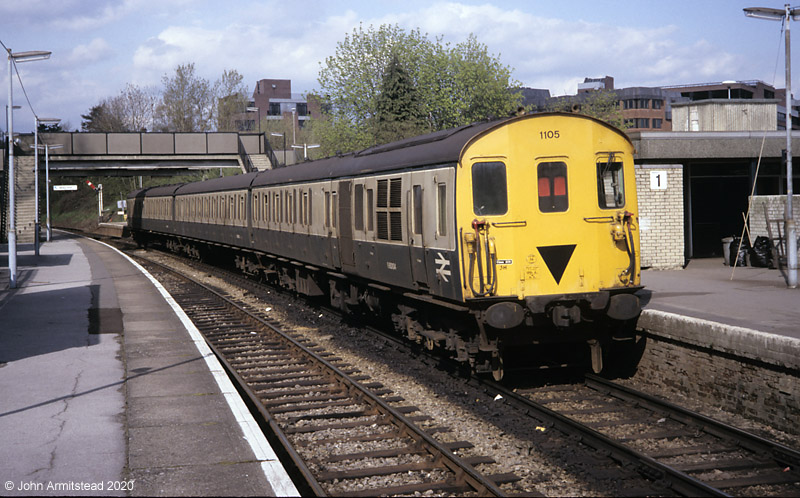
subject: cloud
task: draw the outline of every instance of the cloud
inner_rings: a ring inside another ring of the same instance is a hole
[[[196,26],[169,26],[137,48],[133,57],[133,71],[140,83],[157,84],[163,75],[171,75],[179,64],[194,63],[199,75],[213,81],[226,69],[235,69],[245,76],[246,83],[250,84],[261,78],[283,78],[293,80],[293,91],[310,91],[315,84],[320,62],[333,53],[336,43],[340,40],[358,24],[357,15],[351,11],[313,22],[313,26],[302,29],[286,29],[285,23],[264,23],[254,22],[230,24],[219,28],[211,28]]]
[[[80,64],[84,66],[96,62],[103,60],[110,59],[115,53],[111,46],[102,38],[95,38],[87,44],[82,44],[74,47],[67,57],[66,64]]]
[[[630,25],[547,18],[494,4],[469,5],[457,2],[439,2],[417,11],[385,17],[375,21],[394,23],[410,29],[417,27],[432,36],[441,35],[453,44],[463,41],[469,33],[474,33],[479,41],[487,45],[489,52],[500,56],[502,63],[515,69],[512,76],[527,86],[550,89],[553,94],[574,93],[584,77],[614,76],[618,86],[649,86],[670,85],[703,77],[711,80],[727,78],[731,71],[744,70],[744,65],[721,47],[702,41],[687,46],[678,38],[679,28],[673,25],[654,28]]]

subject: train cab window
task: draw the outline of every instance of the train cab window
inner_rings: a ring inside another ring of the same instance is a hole
[[[623,167],[622,162],[614,161],[613,153],[607,160],[600,160],[597,164],[597,175],[598,197],[599,207],[607,209],[620,208],[625,204],[624,194]]]
[[[506,213],[508,209],[506,165],[502,162],[481,162],[473,164],[472,169],[473,210],[476,215],[501,215]]]
[[[538,164],[537,170],[538,180],[538,190],[539,208],[542,213],[558,212],[565,212],[568,208],[567,167],[565,163],[561,162],[543,162]]]

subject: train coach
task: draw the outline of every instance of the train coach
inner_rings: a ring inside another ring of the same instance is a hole
[[[298,293],[327,299],[331,305],[353,314],[390,319],[398,331],[426,347],[443,349],[478,372],[491,372],[497,380],[504,375],[504,357],[516,352],[515,367],[547,367],[564,357],[583,358],[596,372],[622,366],[627,369],[634,362],[635,322],[641,308],[635,292],[640,289],[639,240],[632,144],[625,134],[604,122],[578,114],[540,113],[469,125],[290,167],[199,182],[137,190],[128,196],[128,219],[132,235],[140,244],[161,244],[197,258],[222,260]]]

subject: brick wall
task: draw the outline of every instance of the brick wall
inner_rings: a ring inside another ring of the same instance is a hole
[[[650,165],[644,166],[636,165],[636,174],[640,229],[641,267],[655,269],[682,269],[685,262],[685,252],[683,176],[683,165]]]
[[[636,375],[637,381],[650,385],[654,393],[678,404],[684,404],[689,401],[703,407],[716,407],[771,426],[779,430],[795,434],[800,433],[795,419],[792,415],[800,411],[800,379],[796,370],[767,366],[739,358],[722,356],[701,348],[683,347],[670,341],[661,341],[653,336],[647,338],[647,346]]]

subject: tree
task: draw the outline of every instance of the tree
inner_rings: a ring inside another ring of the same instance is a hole
[[[120,132],[127,131],[122,116],[107,99],[89,109],[89,113],[81,116],[83,119],[81,126],[82,131],[89,132]]]
[[[416,115],[422,118],[417,133],[439,130],[488,118],[508,115],[518,106],[521,98],[518,92],[509,91],[509,86],[520,86],[509,81],[511,69],[500,63],[498,57],[489,54],[487,48],[472,35],[464,42],[452,47],[438,39],[431,41],[417,29],[406,33],[397,26],[382,25],[376,29],[371,26],[365,30],[361,25],[338,44],[334,55],[322,62],[318,80],[321,88],[319,92],[329,110],[325,115],[324,123],[314,123],[326,153],[350,151],[380,143],[380,137],[375,125],[378,121],[378,104],[392,60],[406,73],[408,85],[416,94]]]
[[[145,131],[152,128],[153,122],[153,114],[156,98],[152,90],[139,87],[128,83],[124,90],[117,96],[105,99],[91,108],[88,114],[82,115],[83,121],[80,128],[84,131],[93,132],[120,132]]]
[[[246,111],[248,101],[247,89],[242,83],[244,77],[235,70],[225,70],[220,78],[213,87],[217,96],[217,105],[215,115],[216,127],[217,131],[237,131],[235,120],[236,116]]]
[[[214,89],[209,81],[196,75],[194,63],[177,66],[175,74],[172,78],[165,75],[161,78],[164,86],[161,101],[156,109],[157,128],[163,131],[186,132],[202,132],[209,131],[213,128],[212,121],[214,110]]]
[[[381,90],[376,103],[376,116],[374,120],[374,129],[375,137],[378,142],[389,142],[402,139],[422,133],[425,125],[419,105],[417,93],[408,74],[403,68],[396,54],[394,53],[384,74]]]

